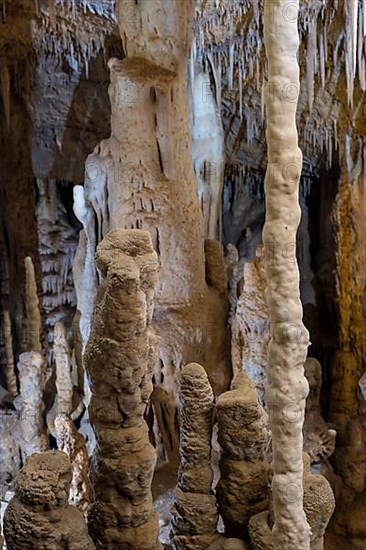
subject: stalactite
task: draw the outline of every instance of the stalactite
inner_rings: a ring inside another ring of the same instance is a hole
[[[10,394],[14,397],[18,396],[17,380],[14,368],[14,359],[13,346],[12,331],[10,314],[8,310],[3,310],[3,327],[5,348],[6,360],[6,366],[5,373],[7,388]]]
[[[28,351],[41,352],[42,350],[41,339],[41,329],[42,325],[41,316],[39,309],[39,301],[37,292],[37,288],[33,263],[31,258],[27,257],[25,260],[26,282],[26,302],[27,324],[27,343]]]
[[[266,0],[264,15],[264,32],[266,53],[268,60],[268,81],[280,83],[276,87],[268,86],[266,95],[268,164],[265,183],[266,199],[266,220],[263,233],[266,257],[265,265],[268,284],[266,294],[269,311],[270,327],[267,373],[268,377],[267,400],[270,410],[273,447],[273,468],[274,472],[272,485],[274,516],[273,539],[275,548],[286,550],[310,550],[310,530],[303,508],[302,497],[291,503],[287,492],[289,487],[295,487],[302,494],[303,459],[302,454],[302,428],[308,385],[303,371],[310,336],[302,323],[302,308],[299,292],[299,275],[296,257],[296,246],[292,245],[289,250],[287,245],[294,242],[301,213],[298,201],[298,186],[302,165],[302,155],[297,143],[296,114],[297,102],[287,102],[281,91],[289,82],[299,84],[299,68],[297,58],[299,39],[297,24],[299,1],[292,2],[291,18],[283,16],[287,1],[281,0],[275,4]],[[288,421],[288,412],[295,401],[299,414],[299,422]]]

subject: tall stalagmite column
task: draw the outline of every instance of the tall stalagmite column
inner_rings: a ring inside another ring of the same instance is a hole
[[[303,457],[302,452],[303,442],[302,429],[308,384],[303,372],[310,337],[302,322],[302,309],[299,290],[299,274],[296,258],[296,235],[301,213],[298,198],[299,181],[302,167],[302,154],[298,146],[298,137],[296,125],[297,92],[299,88],[299,67],[297,59],[299,40],[297,25],[299,2],[284,0],[265,0],[264,29],[266,53],[268,60],[268,83],[266,92],[268,165],[265,183],[266,197],[266,222],[262,233],[266,252],[267,298],[270,322],[270,340],[268,352],[268,379],[267,400],[270,410],[273,444],[273,500],[274,514],[273,541],[275,550],[308,550],[310,546],[310,531],[303,508]]]
[[[151,483],[156,461],[156,453],[149,441],[147,425],[143,417],[152,389],[152,374],[155,351],[150,327],[153,311],[154,286],[157,280],[157,257],[152,247],[150,236],[147,232],[136,230],[114,230],[107,235],[97,248],[96,260],[103,279],[96,300],[91,331],[84,358],[91,381],[92,396],[89,410],[97,441],[93,472],[95,500],[90,513],[90,531],[97,548],[133,550],[156,550],[161,547],[158,542],[158,521],[152,505]]]

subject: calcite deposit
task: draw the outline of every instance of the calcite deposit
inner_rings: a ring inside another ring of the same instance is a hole
[[[306,401],[305,418],[303,430],[304,436],[304,449],[308,454],[313,464],[327,461],[334,452],[336,440],[336,430],[329,428],[322,416],[320,400],[322,381],[322,372],[320,363],[314,358],[308,357],[305,363],[305,374],[309,384],[309,394]]]
[[[112,230],[97,248],[96,261],[102,280],[95,305],[91,333],[86,349],[84,359],[90,377],[92,397],[89,410],[97,441],[97,446],[93,460],[92,477],[95,499],[90,512],[90,531],[97,547],[107,549],[123,548],[127,550],[154,550],[159,548],[157,519],[152,507],[151,482],[156,460],[155,450],[149,441],[147,424],[144,419],[146,405],[152,390],[152,378],[155,350],[152,349],[151,321],[153,312],[154,287],[157,281],[157,259],[148,233],[140,230]]]
[[[296,121],[297,97],[290,102],[284,92],[290,84],[298,89],[300,84],[297,54],[299,46],[298,19],[299,1],[292,2],[292,17],[284,16],[288,7],[287,0],[280,0],[276,3],[266,0],[264,4],[264,38],[268,67],[268,83],[265,95],[267,124],[266,137],[268,149],[268,164],[265,182],[266,206],[266,219],[263,231],[267,285],[266,294],[270,325],[270,337],[267,370],[268,383],[266,398],[270,408],[274,475],[272,484],[274,516],[273,538],[274,546],[283,550],[310,550],[310,529],[305,516],[301,498],[289,503],[284,490],[290,485],[302,486],[303,463],[302,459],[303,443],[302,428],[308,384],[304,374],[304,364],[309,343],[309,334],[302,321],[303,312],[299,287],[300,279],[296,256],[296,234],[301,215],[298,197],[299,184],[303,157],[299,148]],[[295,403],[300,416],[295,423],[288,418],[286,412]]]
[[[67,455],[61,452],[54,452],[50,451],[45,453],[36,453],[27,459],[17,479],[15,493],[7,508],[4,519],[4,533],[8,550],[65,550],[91,550],[95,547],[88,533],[85,521],[82,514],[75,507],[68,504],[69,489],[72,476],[70,463]]]
[[[303,456],[304,464],[304,472],[303,483],[301,486],[297,484],[289,484],[284,488],[288,505],[294,504],[299,501],[303,502],[304,511],[311,529],[310,538],[310,550],[324,550],[324,534],[335,508],[335,501],[333,492],[331,486],[324,476],[317,474],[315,475],[310,472],[310,458],[305,452]],[[274,519],[273,508],[273,501],[272,499],[270,510],[262,512],[252,517],[249,524],[249,530],[251,542],[253,550],[276,550],[276,547],[272,532]],[[302,494],[302,485],[305,491]]]
[[[268,505],[268,487],[267,476],[269,465],[267,458],[269,443],[268,417],[260,403],[253,383],[245,373],[238,373],[232,383],[231,390],[223,394],[217,399],[216,412],[218,423],[218,438],[222,451],[220,462],[220,472],[221,476],[216,490],[220,513],[223,519],[225,527],[225,532],[228,536],[243,538],[247,537],[248,522],[252,516],[266,509]]]
[[[20,416],[21,430],[21,444],[22,454],[24,458],[34,453],[47,450],[49,446],[43,415],[44,407],[43,400],[44,378],[44,358],[42,354],[36,351],[20,354],[18,366],[20,383],[21,399],[21,412]]]
[[[176,490],[172,514],[173,546],[176,550],[205,550],[217,537],[217,528],[218,514],[215,497],[212,490],[213,474],[211,466],[211,446],[214,403],[213,393],[206,372],[202,366],[194,362],[184,367],[181,373],[180,380],[179,400],[180,428],[180,444],[179,449],[181,462],[178,477],[178,485]]]

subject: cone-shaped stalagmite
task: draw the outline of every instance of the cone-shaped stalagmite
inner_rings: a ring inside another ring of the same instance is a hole
[[[154,287],[157,280],[157,259],[148,233],[140,230],[114,230],[109,233],[97,248],[96,261],[102,276],[102,282],[96,301],[91,332],[84,358],[91,382],[92,397],[89,411],[98,442],[92,475],[94,483],[95,499],[90,515],[90,530],[97,547],[109,550],[120,548],[126,550],[154,550],[160,547],[158,541],[158,522],[152,506],[151,483],[156,460],[155,450],[149,442],[148,429],[143,417],[152,388],[151,380],[154,357],[153,340],[150,327],[153,310]]]
[[[270,322],[270,341],[268,351],[268,379],[267,400],[270,409],[273,444],[273,497],[274,519],[273,536],[274,548],[284,550],[308,550],[310,546],[310,529],[303,509],[302,494],[303,461],[302,457],[303,443],[302,430],[308,385],[304,373],[304,367],[309,339],[308,333],[302,322],[302,309],[299,290],[299,274],[296,258],[296,233],[301,214],[298,198],[299,181],[302,167],[302,154],[298,146],[298,136],[296,126],[297,92],[299,88],[299,68],[297,57],[299,42],[297,23],[299,1],[275,0],[266,0],[264,11],[264,30],[266,53],[268,61],[268,80],[266,92],[268,164],[265,183],[266,199],[266,221],[263,232],[267,281],[267,300]],[[288,498],[289,488],[295,488],[300,496],[297,500]]]

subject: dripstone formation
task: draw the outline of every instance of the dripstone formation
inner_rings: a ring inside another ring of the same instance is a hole
[[[295,484],[289,484],[282,489],[286,495],[287,504],[295,503],[302,500],[307,521],[311,528],[310,541],[310,550],[323,550],[324,546],[324,536],[326,528],[334,511],[335,503],[333,492],[329,483],[325,477],[319,474],[313,475],[310,470],[310,458],[305,452],[303,456],[304,466],[303,484],[304,492],[302,494],[302,487]],[[269,511],[262,512],[251,518],[249,528],[251,542],[253,550],[276,550],[273,539],[272,531],[274,522],[273,505],[272,499]]]
[[[172,513],[173,543],[173,548],[177,550],[207,550],[217,537],[217,527],[218,515],[215,497],[212,490],[213,473],[211,467],[211,453],[212,421],[214,406],[214,396],[206,373],[203,367],[195,363],[191,363],[182,369],[179,395],[180,409],[180,452],[181,462],[177,486]]]
[[[29,457],[19,475],[16,483],[15,494],[8,505],[4,518],[4,533],[8,550],[91,550],[96,548],[88,534],[83,514],[74,507],[68,504],[69,491],[72,475],[70,462],[66,454],[59,452],[36,453]]]
[[[144,413],[152,388],[152,374],[155,358],[155,351],[150,326],[153,310],[154,287],[157,281],[157,257],[152,247],[150,236],[147,232],[138,230],[114,230],[109,233],[97,248],[96,261],[102,280],[96,300],[91,331],[84,358],[91,382],[92,396],[89,411],[98,444],[95,453],[92,473],[95,501],[91,509],[89,527],[97,548],[105,550],[154,550],[159,548],[157,518],[152,506],[151,485],[156,459],[155,451],[148,438],[148,427],[144,420]]]
[[[218,425],[218,439],[222,449],[220,464],[221,477],[216,490],[220,513],[224,521],[226,534],[233,537],[246,538],[248,523],[251,516],[266,509],[268,502],[267,474],[269,466],[266,456],[269,443],[268,420],[267,415],[260,403],[253,383],[245,373],[238,373],[232,383],[232,389],[219,397],[216,406]]]

